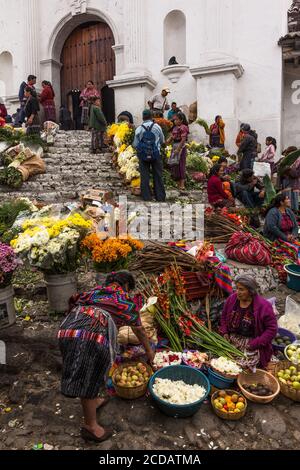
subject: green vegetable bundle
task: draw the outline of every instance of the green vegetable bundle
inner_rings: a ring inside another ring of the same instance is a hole
[[[270,205],[273,200],[276,196],[276,191],[269,176],[267,175],[265,175],[264,179],[263,177],[263,182],[265,189],[266,194],[265,201],[265,205]]]
[[[200,118],[196,120],[196,123],[205,129],[206,133],[209,134],[210,134],[210,129],[207,122],[203,119]]]
[[[23,183],[23,178],[21,172],[16,169],[13,167],[9,167],[2,170],[2,171],[0,175],[0,183],[16,189],[21,187]]]
[[[205,159],[201,157],[198,153],[191,153],[189,152],[187,157],[186,168],[189,170],[196,172],[201,172],[205,174],[208,174],[209,170],[208,165]]]
[[[201,326],[193,319],[193,325],[191,329],[191,334],[190,343],[202,348],[210,352],[215,356],[221,356],[225,357],[229,359],[233,359],[239,357],[244,357],[244,354],[232,345],[220,335],[214,332],[210,332],[206,326]]]
[[[0,205],[0,237],[6,232],[11,229],[15,221],[20,213],[30,210],[30,205],[26,201],[21,199],[17,199],[17,200],[4,203],[4,204]]]
[[[299,149],[295,151],[286,156],[281,162],[278,169],[278,173],[280,176],[284,176],[286,170],[294,164],[300,156],[300,149]]]

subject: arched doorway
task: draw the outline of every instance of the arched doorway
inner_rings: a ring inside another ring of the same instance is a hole
[[[114,44],[114,37],[111,29],[107,23],[99,21],[93,21],[77,26],[68,37],[62,49],[61,58],[62,67],[61,72],[61,99],[62,103],[67,103],[72,112],[74,120],[78,129],[80,120],[79,113],[79,90],[83,89],[88,81],[92,80],[99,91],[106,90],[106,82],[113,79],[115,72],[115,56],[112,47]],[[103,93],[103,108],[110,123],[115,120],[114,96],[112,93]]]

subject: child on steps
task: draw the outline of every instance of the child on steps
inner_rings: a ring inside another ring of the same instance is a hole
[[[90,115],[89,126],[92,131],[92,144],[91,142],[92,151],[95,155],[97,152],[97,150],[101,150],[104,146],[104,135],[106,131],[107,127],[107,122],[103,113],[101,109],[101,103],[100,98],[94,98],[92,101],[92,105],[90,111]]]

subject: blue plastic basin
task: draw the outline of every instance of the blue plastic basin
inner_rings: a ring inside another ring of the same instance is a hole
[[[290,264],[292,265],[286,265],[284,268],[287,273],[288,276],[287,281],[287,287],[295,291],[300,292],[300,265]]]
[[[151,377],[149,384],[149,391],[155,403],[162,412],[169,416],[177,418],[185,418],[193,415],[198,411],[202,404],[208,396],[211,388],[207,378],[200,370],[186,366],[172,366],[161,369]],[[183,405],[171,404],[159,398],[154,392],[153,388],[156,378],[167,379],[174,381],[182,381],[190,385],[196,384],[205,388],[206,392],[205,396],[200,400],[191,404]]]
[[[232,379],[226,378],[209,368],[208,371],[208,376],[210,384],[219,389],[227,389],[234,383],[235,379]]]

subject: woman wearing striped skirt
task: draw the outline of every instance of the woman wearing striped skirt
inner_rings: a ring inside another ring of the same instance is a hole
[[[84,423],[81,434],[84,439],[89,441],[102,442],[109,438],[113,433],[112,429],[102,427],[97,421],[96,411],[109,400],[98,397],[101,387],[105,382],[106,375],[115,359],[117,351],[117,341],[118,327],[130,325],[146,351],[149,361],[152,362],[154,355],[144,329],[141,325],[139,313],[142,305],[142,297],[138,295],[133,297],[128,294],[135,288],[135,279],[127,270],[117,273],[113,273],[108,276],[104,286],[99,286],[90,292],[74,296],[71,300],[70,312],[60,328],[58,335],[60,348],[63,359],[63,364],[61,388],[62,394],[71,398],[80,397],[84,416]]]

